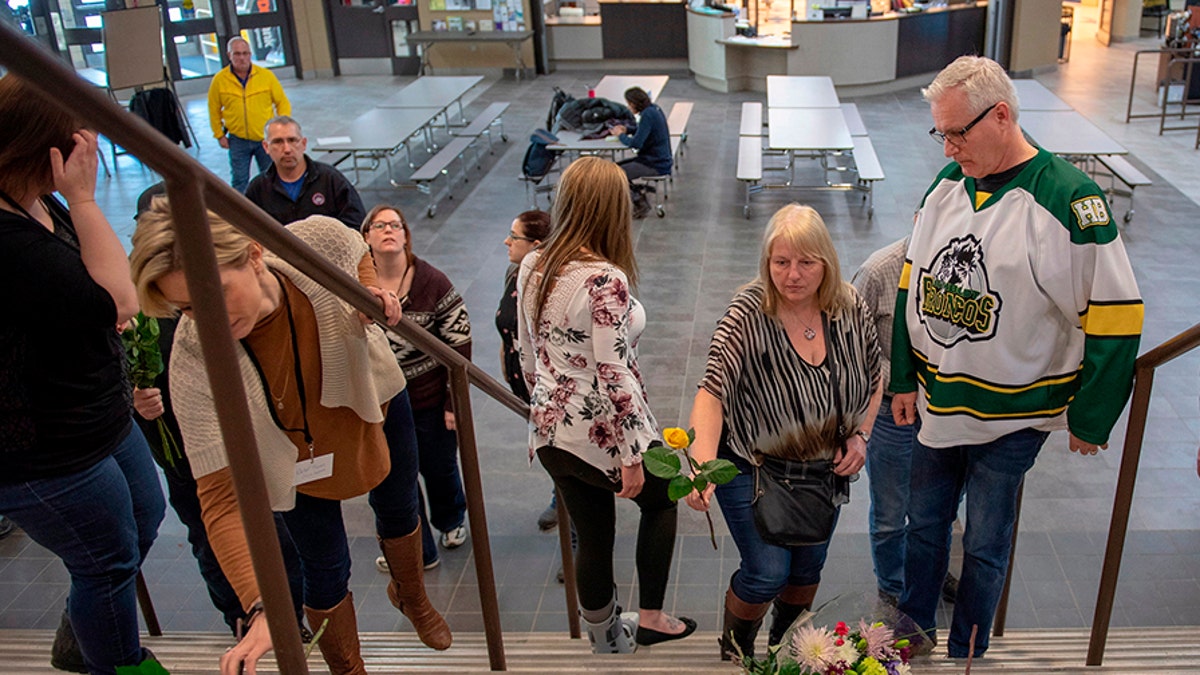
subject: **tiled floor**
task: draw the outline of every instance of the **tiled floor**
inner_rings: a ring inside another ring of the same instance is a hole
[[[664,108],[677,100],[695,101],[686,154],[667,206],[668,216],[636,222],[637,254],[643,277],[639,292],[652,320],[639,350],[655,413],[663,426],[685,422],[713,326],[735,288],[755,273],[758,238],[769,214],[791,197],[772,191],[756,199],[751,220],[741,217],[742,187],[734,180],[740,103],[763,98],[751,92],[723,95],[702,89],[680,69],[663,92]],[[1124,235],[1148,309],[1143,351],[1200,321],[1195,294],[1200,285],[1197,237],[1200,152],[1191,149],[1195,133],[1179,132],[1158,137],[1156,120],[1122,124],[1132,52],[1153,46],[1151,40],[1103,48],[1087,36],[1095,21],[1084,8],[1077,15],[1072,61],[1038,78],[1132,150],[1132,162],[1153,176],[1155,184],[1138,190],[1138,213]],[[1200,354],[1179,359],[1158,374],[1114,617],[1114,625],[1200,625],[1200,491],[1194,463],[1200,436]],[[479,87],[468,114],[494,101],[512,101],[504,123],[510,138],[432,219],[424,217],[424,197],[413,190],[393,190],[379,172],[366,179],[361,193],[368,206],[390,199],[411,216],[416,251],[454,279],[475,319],[475,362],[496,375],[498,339],[491,324],[506,264],[502,241],[513,215],[528,207],[517,176],[529,131],[543,125],[554,85],[580,95],[599,73],[562,71],[530,81],[488,81]],[[1091,623],[1123,434],[1122,423],[1108,452],[1090,459],[1072,455],[1061,435],[1052,437],[1028,479],[1008,624],[1015,627],[1076,627]],[[523,423],[502,407],[477,394],[475,402],[491,539],[504,626],[511,631],[566,629],[563,589],[555,582],[557,539],[537,531],[535,519],[547,502],[551,483],[541,470],[526,466]],[[939,147],[925,138],[929,112],[916,89],[845,99],[857,102],[888,178],[877,187],[875,219],[868,221],[857,197],[834,193],[800,193],[823,214],[833,232],[847,277],[873,251],[906,234],[913,209],[943,161]],[[704,630],[716,629],[723,590],[738,558],[718,513],[719,552],[711,550],[703,517],[684,508],[666,609],[695,617]],[[54,628],[69,584],[61,564],[19,532],[0,542],[0,627]],[[144,569],[166,631],[218,631],[224,628],[210,605],[177,521],[170,513]],[[309,139],[335,133],[340,123],[406,83],[407,78],[349,77],[284,83]],[[872,590],[865,476],[841,518],[818,601]],[[364,498],[345,505],[355,562],[353,582],[362,630],[407,630],[406,622],[387,604],[383,576],[376,572],[372,519]],[[430,592],[456,631],[482,629],[470,546],[443,553],[441,566],[426,575]],[[155,178],[130,157],[121,157],[117,174],[101,183],[100,201],[125,237],[132,229],[133,201]],[[621,599],[632,602],[634,511],[624,503],[619,512],[618,570]],[[208,135],[204,96],[191,96],[185,103],[202,140],[197,157],[224,177],[226,157]],[[1153,95],[1146,83],[1139,103],[1151,107]]]

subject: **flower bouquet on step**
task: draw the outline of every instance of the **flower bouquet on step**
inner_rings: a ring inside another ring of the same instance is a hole
[[[741,673],[745,675],[907,675],[912,672],[909,662],[914,652],[909,637],[917,632],[912,621],[892,607],[874,600],[873,596],[850,594],[837,597],[818,608],[816,612],[804,612],[787,631],[779,645],[771,646],[762,660],[744,656],[741,660]],[[821,617],[833,618],[836,613],[843,616],[855,614],[866,617],[853,622],[825,620]]]
[[[675,502],[694,492],[702,493],[710,485],[722,485],[734,479],[739,472],[732,462],[722,459],[714,459],[701,463],[692,458],[688,450],[695,438],[694,429],[669,428],[662,430],[666,446],[658,446],[648,449],[643,455],[644,468],[655,476],[669,480],[668,495]],[[716,550],[715,532],[710,513],[705,511],[712,547]],[[683,472],[686,460],[687,473]]]

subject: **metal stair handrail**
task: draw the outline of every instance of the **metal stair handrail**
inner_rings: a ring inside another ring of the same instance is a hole
[[[1156,369],[1200,346],[1200,324],[1196,324],[1139,357],[1135,363],[1133,392],[1104,559],[1093,620],[1086,662],[1086,666],[1101,666],[1110,625],[1114,599],[1126,537],[1144,436],[1154,376]]]

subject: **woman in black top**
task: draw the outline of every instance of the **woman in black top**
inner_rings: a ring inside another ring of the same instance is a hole
[[[529,395],[522,373],[520,355],[516,344],[517,334],[517,299],[516,282],[520,263],[528,253],[538,247],[549,235],[551,223],[550,214],[540,210],[530,210],[519,214],[512,222],[509,233],[504,240],[511,265],[506,272],[504,289],[496,315],[496,326],[501,338],[501,363],[504,377],[515,395],[528,403]]]
[[[120,666],[137,666],[151,657],[139,644],[135,587],[137,572],[156,535],[166,507],[146,442],[131,420],[130,391],[116,328],[137,313],[137,301],[125,251],[94,199],[97,164],[97,136],[12,74],[0,79],[0,287],[0,311],[7,319],[0,328],[0,510],[37,542],[62,559],[72,579],[66,608],[90,673],[112,674]],[[51,195],[56,191],[65,199],[70,210]]]
[[[510,264],[505,277],[505,286],[496,315],[495,323],[501,338],[501,363],[503,375],[514,394],[527,403],[529,402],[529,393],[522,374],[520,353],[516,344],[518,316],[517,311],[517,279],[520,263],[527,254],[539,246],[549,236],[551,224],[550,214],[540,210],[530,210],[521,213],[514,219],[504,240],[508,253]],[[537,524],[540,530],[547,531],[557,526],[557,509],[556,494],[553,490],[551,501],[538,517]]]

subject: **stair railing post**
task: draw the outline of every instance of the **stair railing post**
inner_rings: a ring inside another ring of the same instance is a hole
[[[569,636],[573,639],[581,638],[575,566],[571,541],[571,521],[563,499],[559,496],[556,500],[556,509],[558,516],[558,534],[563,571],[564,590],[568,617]]]
[[[280,671],[288,675],[304,675],[308,673],[305,654],[295,622],[294,609],[242,380],[229,322],[204,199],[201,175],[182,181],[172,176],[167,178],[167,188],[176,236],[184,263],[184,270],[210,386],[231,472],[240,515]]]
[[[506,663],[499,609],[486,515],[480,465],[470,395],[470,379],[466,366],[447,366],[450,376],[452,402],[464,484],[481,609],[483,617],[490,667],[494,671],[506,671]]]
[[[1154,368],[1137,368],[1135,372],[1135,382],[1118,477],[1111,519],[1087,654],[1086,666],[1100,666],[1103,659],[1123,552],[1147,418],[1154,373]]]

